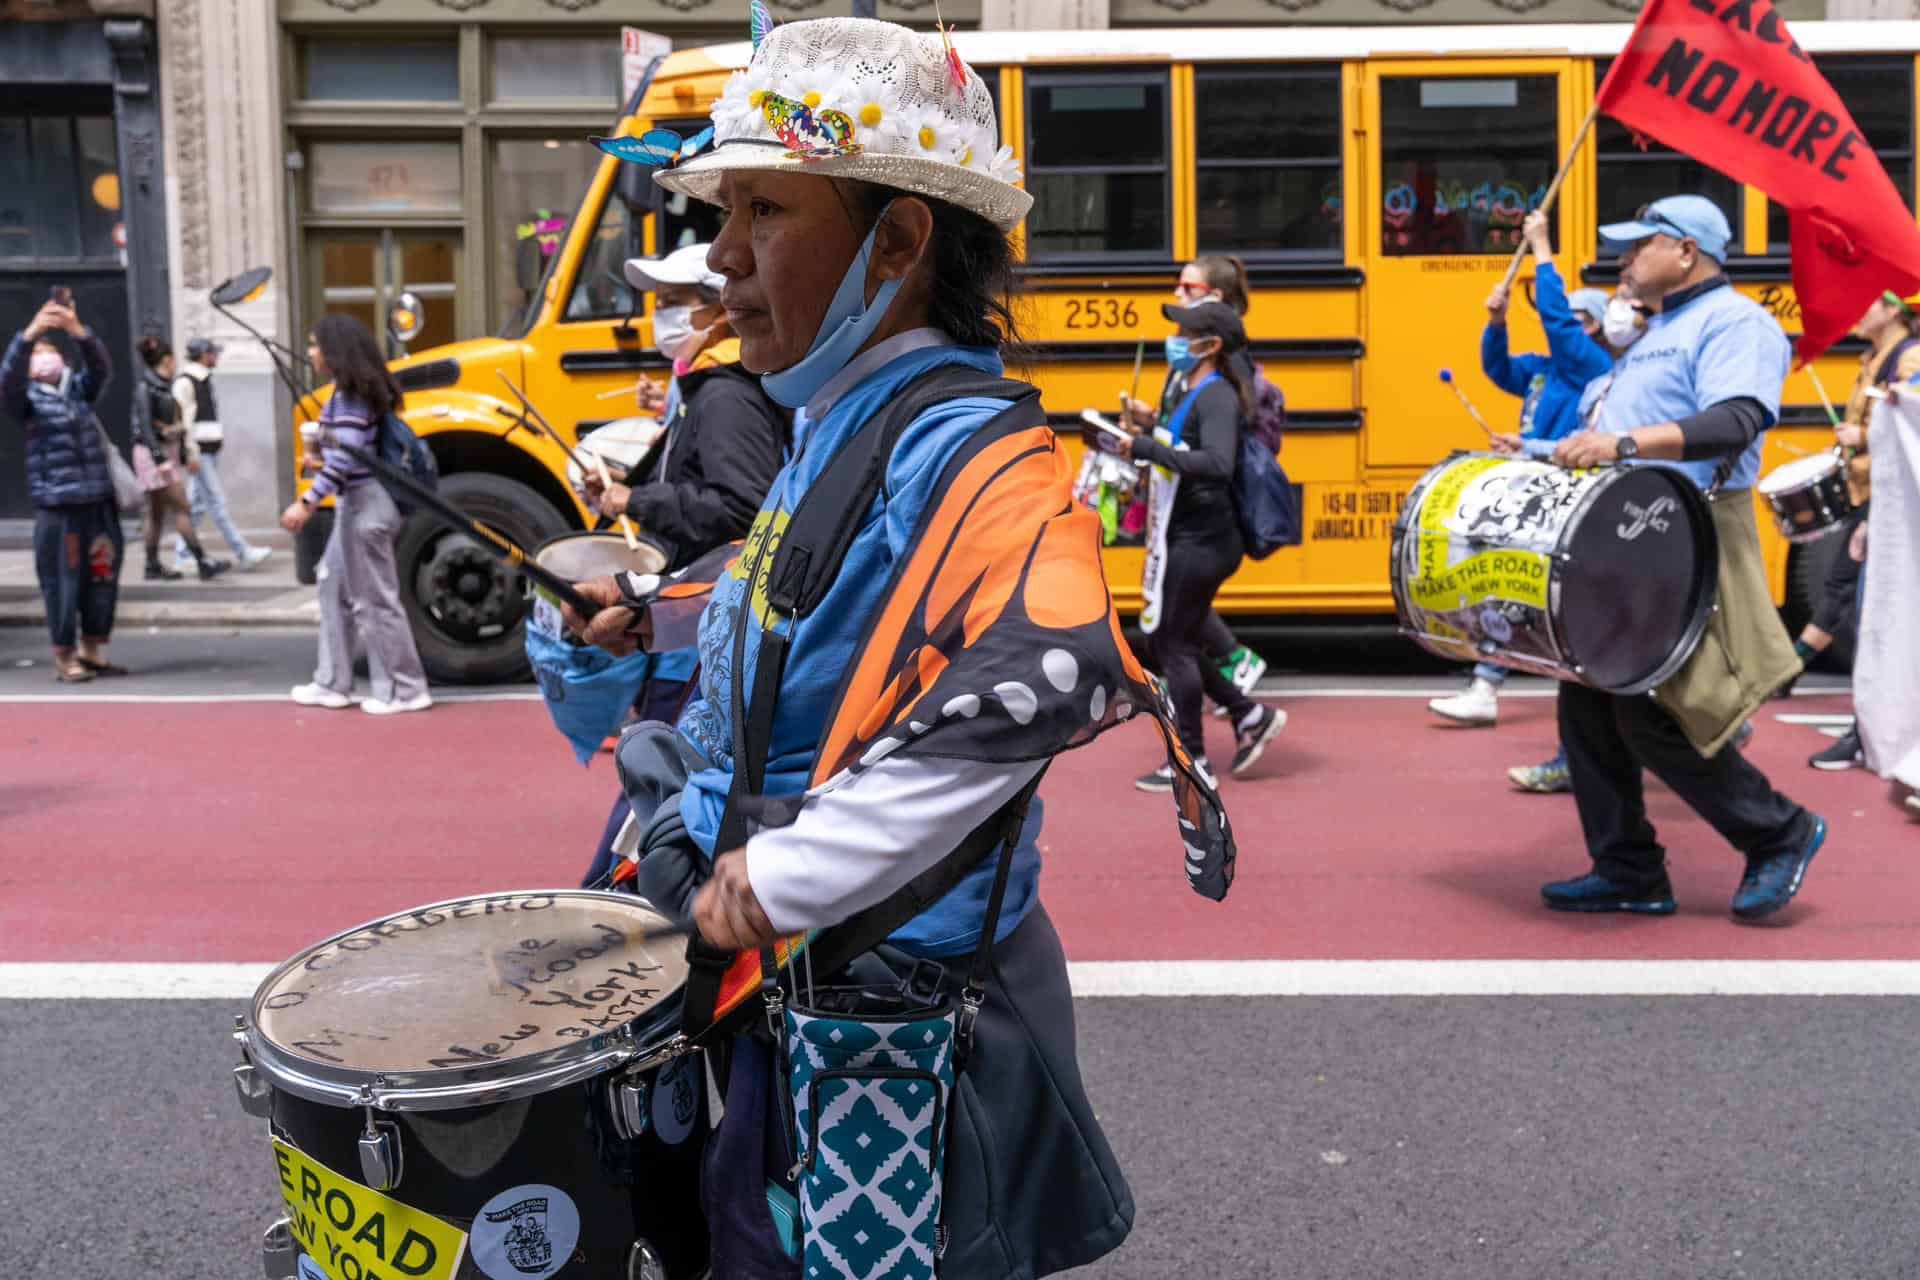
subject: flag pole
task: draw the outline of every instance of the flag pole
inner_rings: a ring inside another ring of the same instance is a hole
[[[1573,166],[1576,158],[1600,113],[1598,97],[1578,128],[1568,149],[1559,170],[1548,186],[1539,209],[1544,212],[1551,209],[1563,182]],[[1516,248],[1500,286],[1503,290],[1510,288],[1528,251],[1528,247],[1524,240]]]

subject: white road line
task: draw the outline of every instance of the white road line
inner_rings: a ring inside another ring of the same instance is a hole
[[[1743,961],[1521,960],[1374,961],[1295,960],[1291,961],[1195,961],[1085,962],[1069,964],[1074,993],[1082,998],[1343,996],[1347,997],[1752,995],[1757,996],[1920,996],[1920,961]],[[0,963],[0,999],[65,1000],[98,999],[216,999],[243,1005],[273,966],[266,964],[165,963]]]
[[[212,694],[0,694],[0,704],[88,703],[135,704],[162,704],[283,703],[293,710],[296,705],[283,693]],[[433,692],[435,702],[539,702],[542,696],[536,691]]]
[[[1780,723],[1821,727],[1845,727],[1852,724],[1855,717],[1851,714],[1779,714],[1774,717]]]

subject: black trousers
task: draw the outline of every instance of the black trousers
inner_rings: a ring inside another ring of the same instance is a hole
[[[1818,603],[1809,624],[1837,638],[1850,626],[1857,628],[1855,602],[1863,565],[1847,554],[1845,548],[1855,529],[1868,518],[1868,506],[1862,505],[1844,519],[1840,531],[1826,536],[1838,540],[1842,550],[1834,560]]]
[[[35,565],[52,645],[61,649],[74,647],[77,620],[80,635],[105,640],[112,632],[117,601],[118,581],[124,553],[124,538],[117,510],[111,498],[95,502],[35,509],[33,538]]]
[[[1183,747],[1196,758],[1205,755],[1203,696],[1227,708],[1234,725],[1255,708],[1255,704],[1219,672],[1216,663],[1206,655],[1205,639],[1215,594],[1240,563],[1244,551],[1237,531],[1227,537],[1190,540],[1170,539],[1163,583],[1162,619],[1158,629],[1148,637],[1153,663],[1166,681]]]
[[[1621,697],[1571,683],[1560,684],[1557,718],[1587,847],[1597,874],[1639,889],[1665,880],[1665,855],[1645,812],[1644,771],[1650,770],[1726,840],[1751,859],[1793,850],[1805,839],[1811,819],[1806,810],[1776,791],[1764,774],[1730,745],[1709,760],[1695,749],[1672,718],[1648,696]]]
[[[1210,609],[1203,626],[1201,639],[1203,657],[1217,666],[1227,661],[1238,647],[1238,642],[1228,625],[1220,615]]]

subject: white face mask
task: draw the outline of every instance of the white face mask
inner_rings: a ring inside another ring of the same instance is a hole
[[[673,360],[689,360],[703,348],[711,332],[711,327],[695,330],[691,323],[691,306],[656,307],[653,317],[653,344],[660,353]]]
[[[1638,340],[1644,333],[1644,324],[1637,310],[1631,302],[1621,297],[1614,297],[1608,302],[1602,327],[1604,336],[1608,343],[1617,349],[1625,349]]]

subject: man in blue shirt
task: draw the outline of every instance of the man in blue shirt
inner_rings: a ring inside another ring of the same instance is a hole
[[[1622,277],[1637,299],[1657,307],[1643,337],[1622,357],[1604,394],[1590,387],[1581,416],[1595,425],[1562,441],[1553,460],[1577,468],[1638,461],[1680,469],[1704,490],[1720,489],[1716,522],[1724,545],[1729,520],[1745,518],[1739,532],[1757,560],[1757,535],[1749,491],[1757,478],[1762,432],[1775,422],[1790,354],[1787,338],[1769,314],[1731,289],[1721,266],[1732,234],[1723,213],[1706,198],[1682,194],[1643,207],[1635,220],[1601,228],[1602,239],[1621,248]],[[1645,812],[1642,773],[1649,769],[1744,855],[1748,868],[1730,904],[1735,917],[1749,921],[1770,915],[1791,901],[1827,831],[1824,820],[1778,793],[1764,775],[1736,750],[1716,742],[1711,757],[1695,747],[1674,717],[1650,696],[1623,697],[1564,682],[1559,696],[1559,723],[1593,871],[1542,887],[1546,905],[1559,910],[1670,914],[1676,909],[1661,848]],[[1771,613],[1744,626],[1780,625]]]

